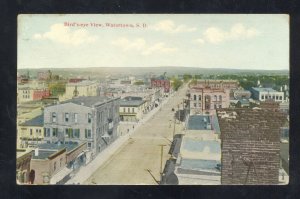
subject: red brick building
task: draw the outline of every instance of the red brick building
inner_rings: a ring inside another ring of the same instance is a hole
[[[236,184],[263,184],[274,185],[279,183],[280,153],[280,128],[286,120],[286,115],[278,111],[267,110],[263,109],[218,109],[217,112],[221,134],[221,146],[222,150],[221,163],[221,184],[229,185]]]
[[[50,95],[50,91],[47,89],[35,89],[37,90],[33,90],[33,100],[39,100],[43,98],[51,96]]]
[[[164,88],[164,92],[166,93],[170,92],[170,80],[164,78],[160,78],[156,79],[155,78],[151,79],[151,88],[155,88],[159,87],[160,88]]]

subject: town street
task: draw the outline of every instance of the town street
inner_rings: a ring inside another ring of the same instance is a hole
[[[161,108],[158,112],[145,123],[138,127],[131,137],[105,162],[82,184],[105,184],[136,185],[143,184],[152,185],[156,185],[160,179],[161,159],[161,145],[164,145],[163,150],[163,160],[162,169],[163,169],[166,161],[170,156],[168,153],[173,135],[174,125],[174,113],[171,108],[177,109],[178,103],[182,109],[182,102],[187,89],[187,85],[184,85],[175,95],[170,97],[169,101],[164,105]],[[175,133],[179,133],[183,128],[183,124],[176,123],[175,128]]]

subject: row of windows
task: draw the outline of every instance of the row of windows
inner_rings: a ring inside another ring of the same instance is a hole
[[[218,96],[216,95],[214,95],[214,101],[218,101]],[[219,101],[222,101],[222,95],[219,95]],[[194,95],[193,98],[195,100],[197,100],[197,95]],[[198,100],[201,101],[201,95],[198,95]],[[209,96],[205,96],[205,98],[211,97]]]
[[[70,120],[70,113],[64,113],[64,122],[69,122]],[[57,115],[54,111],[53,113],[51,113],[52,122],[55,122],[53,123],[57,122]],[[74,113],[73,116],[74,120],[73,120],[76,124],[78,121],[78,113]],[[91,123],[92,120],[92,116],[89,112],[88,115],[87,122],[90,123]]]
[[[214,104],[214,108],[217,109],[218,108],[222,108],[222,105],[220,105]],[[194,103],[194,107],[197,107],[197,103]],[[201,107],[201,103],[200,102],[198,107]]]
[[[278,100],[282,100],[282,96],[275,95],[277,96],[273,95],[272,96],[270,95],[261,95],[261,99],[272,99],[276,100],[274,99]]]
[[[36,129],[35,132],[37,135],[41,135],[41,129]],[[33,135],[33,129],[30,129],[30,135]]]
[[[28,99],[30,98],[30,95],[23,95],[23,98]]]
[[[126,109],[128,113],[135,113],[134,108],[123,108],[123,112],[126,113]]]
[[[77,129],[67,128],[64,130],[64,137],[69,138],[80,138],[81,131],[79,130],[81,129]],[[58,128],[52,128],[52,136],[51,134],[51,130],[50,128],[46,128],[44,134],[45,137],[58,137]],[[85,129],[85,138],[92,138],[92,136],[91,129]]]

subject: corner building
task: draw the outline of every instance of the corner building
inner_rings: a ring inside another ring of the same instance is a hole
[[[74,142],[78,143],[87,142],[87,148],[94,154],[99,153],[117,138],[117,131],[119,123],[119,102],[120,98],[110,98],[95,96],[91,97],[77,97],[56,105],[45,107],[44,114],[44,140],[49,143],[54,143],[58,142],[65,143],[70,143]]]

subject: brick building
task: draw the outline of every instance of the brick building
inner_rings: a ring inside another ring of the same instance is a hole
[[[155,78],[157,79],[153,78],[151,80],[151,88],[164,88],[164,92],[167,93],[171,92],[170,91],[170,80],[169,80],[165,78],[161,77],[159,78]]]
[[[230,104],[229,89],[218,88],[202,87],[195,86],[195,87],[190,88],[187,95],[189,100],[190,109],[190,113],[193,114],[205,113],[209,113],[213,114],[216,108],[228,108]]]
[[[217,109],[217,114],[221,131],[221,141],[222,155],[221,162],[222,166],[221,177],[221,184],[278,184],[279,180],[280,156],[280,128],[286,120],[286,115],[278,111],[274,111],[262,109]]]
[[[197,82],[196,86],[199,87],[206,87],[208,86],[215,89],[221,89],[219,88],[230,89],[237,89],[239,86],[239,84],[237,80],[216,80],[208,79],[204,79],[202,80],[197,80]]]

